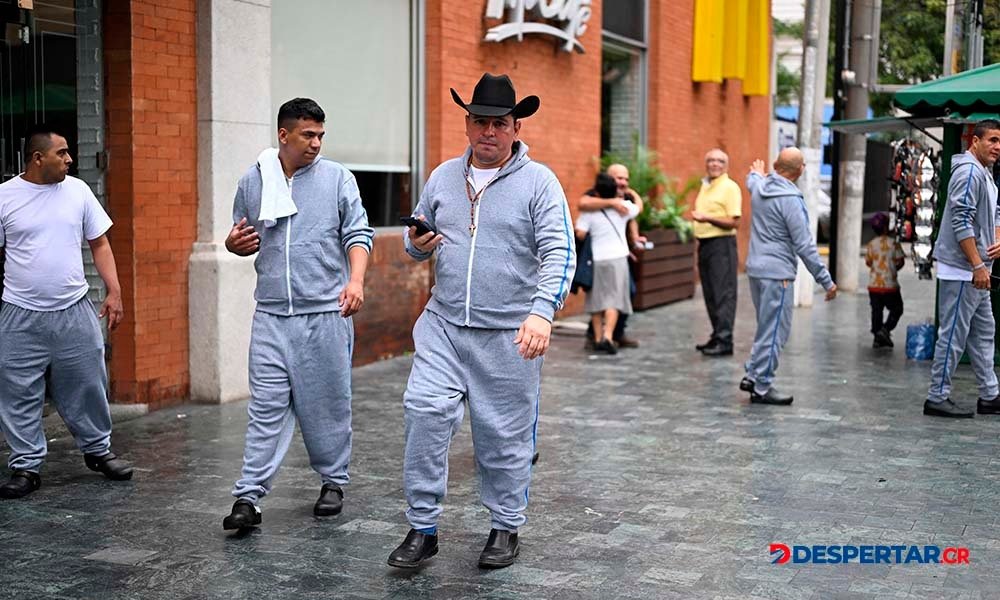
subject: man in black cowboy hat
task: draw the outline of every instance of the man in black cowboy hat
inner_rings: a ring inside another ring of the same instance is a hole
[[[492,530],[478,563],[483,569],[510,566],[518,553],[517,528],[524,523],[535,438],[542,357],[548,348],[553,314],[563,305],[575,267],[571,219],[562,187],[551,170],[527,157],[527,145],[518,140],[522,119],[537,111],[540,99],[531,95],[517,102],[510,78],[485,74],[475,88],[471,103],[465,104],[452,88],[453,100],[469,113],[464,117],[469,146],[462,156],[442,163],[429,177],[414,214],[432,229],[421,234],[411,226],[405,239],[406,250],[415,260],[427,260],[437,248],[436,282],[425,310],[414,326],[415,355],[404,398],[405,422],[404,492],[409,506],[406,514],[412,528],[401,545],[387,559],[391,567],[413,568],[438,552],[437,523],[446,491],[448,446],[464,415],[463,399],[468,401],[482,500],[492,514]]]

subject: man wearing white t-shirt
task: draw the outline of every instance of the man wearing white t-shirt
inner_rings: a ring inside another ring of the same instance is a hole
[[[577,237],[581,239],[590,235],[593,264],[593,284],[587,295],[585,310],[590,313],[595,340],[595,349],[614,355],[618,352],[612,337],[620,315],[627,315],[632,313],[628,260],[629,249],[626,239],[626,229],[628,222],[638,214],[640,208],[630,201],[623,198],[622,203],[627,208],[624,215],[614,210],[605,209],[581,213],[575,227]],[[597,176],[595,190],[600,198],[615,198],[617,194],[617,184],[612,176],[602,173]]]
[[[124,312],[114,258],[106,233],[112,222],[84,181],[67,175],[72,161],[66,139],[42,125],[26,134],[24,173],[0,185],[0,248],[5,258],[4,286],[0,316],[0,427],[11,450],[8,465],[12,473],[9,481],[0,486],[0,499],[20,498],[40,488],[39,472],[46,454],[46,440],[41,422],[45,392],[45,370],[51,368],[50,392],[57,409],[83,454],[87,467],[114,480],[131,479],[133,467],[110,451],[111,421],[107,397],[107,376],[104,358],[104,341],[98,318],[108,316],[111,331],[121,322]],[[89,287],[83,272],[82,241],[86,239],[92,251],[95,265],[106,286],[107,296],[98,315],[87,297]]]

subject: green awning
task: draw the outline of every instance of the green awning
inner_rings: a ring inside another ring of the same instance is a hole
[[[942,109],[958,112],[996,112],[1000,107],[1000,63],[925,82],[903,89],[895,94],[894,101],[897,106],[915,114],[941,113]]]
[[[845,134],[861,134],[890,131],[905,131],[913,128],[921,130],[932,127],[940,127],[942,123],[939,117],[901,117],[886,116],[867,119],[857,119],[833,121],[823,124],[831,129]]]

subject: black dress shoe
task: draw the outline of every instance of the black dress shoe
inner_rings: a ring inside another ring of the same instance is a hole
[[[108,479],[115,480],[131,480],[133,473],[133,468],[131,464],[108,451],[107,453],[102,455],[90,454],[84,454],[85,464],[90,470],[104,474]]]
[[[250,501],[245,499],[239,499],[234,504],[231,511],[231,514],[224,519],[223,526],[224,530],[235,530],[251,528],[261,523],[262,517],[260,509]]]
[[[753,392],[754,388],[754,382],[746,376],[742,378],[739,384],[739,390],[746,392]]]
[[[426,534],[411,529],[404,540],[390,555],[387,561],[388,565],[399,568],[416,568],[424,561],[431,558],[438,553],[438,536]]]
[[[990,400],[978,399],[977,406],[977,414],[990,415],[1000,414],[1000,395]]]
[[[702,351],[706,348],[713,345],[715,342],[714,338],[709,340],[709,341],[702,344],[697,344],[695,347],[698,352]]]
[[[923,409],[923,414],[929,416],[933,416],[949,418],[974,418],[974,412],[959,407],[953,403],[950,399],[943,400],[945,401],[934,403],[926,400]]]
[[[512,565],[519,553],[518,533],[504,530],[491,529],[488,540],[479,558],[478,564],[480,568],[493,569],[506,567]]]
[[[331,516],[339,514],[342,510],[343,504],[343,491],[337,484],[328,483],[323,485],[319,498],[314,506],[314,515],[319,516]]]
[[[40,477],[38,473],[21,470],[15,470],[10,477],[9,481],[0,486],[0,498],[7,499],[14,499],[23,497],[40,488]]]
[[[729,356],[733,355],[733,349],[732,345],[720,343],[714,343],[700,350],[703,355],[716,357],[721,356]]]
[[[794,397],[781,394],[773,388],[764,394],[759,394],[754,391],[751,392],[750,401],[751,403],[775,405],[791,405]]]
[[[616,347],[610,340],[605,339],[598,342],[595,346],[595,350],[600,352],[604,352],[610,355],[615,355],[618,351]]]

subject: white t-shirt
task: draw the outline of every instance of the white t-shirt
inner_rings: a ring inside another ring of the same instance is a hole
[[[628,215],[623,216],[613,209],[604,209],[600,211],[581,212],[575,228],[580,231],[590,232],[591,240],[591,248],[594,262],[599,261],[618,259],[630,255],[626,240],[626,224],[638,214],[638,207],[630,201],[624,201],[629,210]]]
[[[83,239],[93,240],[104,234],[113,223],[88,186],[81,180],[68,176],[61,183],[40,185],[29,182],[19,176],[0,185],[0,245],[6,250],[3,301],[29,310],[42,311],[56,311],[71,307],[88,293],[88,284],[84,274],[82,252]]]
[[[478,192],[490,182],[499,171],[500,167],[488,169],[481,169],[471,166],[470,172],[472,185],[474,192]]]
[[[973,274],[971,270],[962,269],[951,266],[938,261],[937,264],[937,278],[941,280],[952,281],[960,281],[971,282],[973,279]]]

